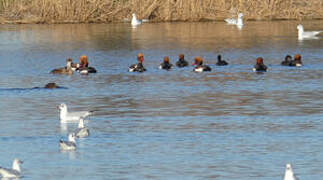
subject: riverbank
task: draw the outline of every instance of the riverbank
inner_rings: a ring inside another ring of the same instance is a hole
[[[148,19],[154,22],[177,21],[214,21],[234,17],[240,12],[244,13],[244,20],[302,20],[323,19],[323,2],[319,0],[252,0],[223,0],[219,1],[213,0],[202,1],[190,0],[117,0],[110,1],[98,0],[58,0],[54,1],[48,0],[27,0],[23,1],[17,0],[0,0],[0,23],[5,24],[16,23],[44,23],[48,24],[55,23],[97,23],[120,22],[130,21],[132,12],[135,12],[139,19]]]

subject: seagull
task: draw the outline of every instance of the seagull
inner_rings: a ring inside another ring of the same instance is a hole
[[[133,27],[137,27],[136,26],[141,24],[142,23],[150,21],[147,19],[138,20],[135,13],[133,13],[132,16],[131,24]]]
[[[298,40],[309,39],[314,39],[319,38],[315,36],[317,35],[322,32],[323,32],[323,31],[304,31],[304,29],[303,25],[299,24],[297,27],[298,31]]]
[[[59,140],[61,141],[59,141],[59,145],[61,150],[75,150],[76,148],[75,134],[74,133],[70,133],[68,136],[68,141]]]
[[[72,112],[68,112],[67,107],[67,105],[63,103],[59,105],[58,108],[60,111],[60,121],[64,123],[65,122],[73,121],[77,121],[81,118],[85,118],[90,115],[92,115],[93,111],[84,111]]]
[[[15,158],[13,162],[12,169],[9,169],[0,167],[0,173],[3,178],[17,178],[21,176],[20,173],[21,175],[21,170],[19,164],[22,164],[23,162],[16,158]]]
[[[238,18],[237,19],[231,18],[225,19],[225,21],[229,24],[233,25],[237,25],[238,27],[242,27],[243,25],[243,21],[242,16],[243,18],[243,13],[239,13],[238,16]]]
[[[289,164],[286,164],[286,168],[284,178],[284,180],[298,180],[294,174],[292,169],[291,164],[287,163]]]
[[[134,26],[140,25],[142,22],[138,20],[137,21],[136,15],[134,12],[132,15],[131,25]]]
[[[90,133],[88,128],[84,126],[84,119],[82,118],[79,119],[78,129],[74,130],[76,131],[74,132],[77,138],[81,138],[88,137]]]

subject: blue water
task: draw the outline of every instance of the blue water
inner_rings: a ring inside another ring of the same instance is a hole
[[[300,179],[305,180],[321,179],[323,162],[322,146],[323,130],[322,116],[323,98],[323,39],[298,41],[296,27],[299,22],[290,21],[258,22],[247,22],[241,31],[222,22],[190,23],[160,23],[144,24],[134,29],[128,24],[34,25],[0,25],[0,166],[10,167],[14,158],[23,159],[22,169],[23,179],[206,179],[273,180],[282,179],[286,163],[291,163],[295,172]],[[77,124],[60,124],[57,107],[63,101],[72,111],[83,110],[95,110],[95,114],[86,121],[91,133],[88,138],[77,140],[77,150],[73,152],[60,152],[58,144],[59,139],[66,139],[67,133],[76,129]],[[158,66],[166,54],[174,64],[179,53],[184,53],[187,60],[192,63],[194,56],[203,56],[205,63],[212,67],[212,72],[204,73],[192,73],[192,66],[181,69],[175,68],[170,71],[159,70]],[[69,76],[48,74],[52,69],[64,66],[66,58],[71,57],[76,63],[83,53],[89,57],[90,65],[97,69],[99,73],[86,76],[75,74]],[[305,66],[300,68],[284,67],[279,65],[287,53],[295,56],[296,52],[302,55]],[[136,62],[136,55],[142,51],[145,55],[144,64],[148,71],[141,74],[127,72],[128,66]],[[263,74],[257,74],[251,71],[257,56],[262,56],[270,71]],[[323,30],[323,21],[304,21],[305,30]],[[54,82],[69,89],[46,90],[30,88],[43,86],[49,82]],[[216,57],[220,53],[231,65],[224,67],[215,67]]]

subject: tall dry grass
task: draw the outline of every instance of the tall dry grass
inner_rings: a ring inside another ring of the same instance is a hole
[[[48,23],[72,23],[95,22],[107,22],[122,21],[127,18],[130,19],[132,12],[136,12],[139,18],[145,18],[156,21],[190,21],[213,20],[221,20],[228,17],[235,16],[239,11],[245,14],[244,18],[258,20],[287,19],[323,19],[323,0],[0,0],[0,17],[10,21],[25,22]]]

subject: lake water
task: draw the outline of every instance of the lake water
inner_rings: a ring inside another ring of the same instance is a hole
[[[291,21],[257,22],[247,21],[242,30],[221,22],[187,23],[158,23],[144,24],[134,29],[128,24],[32,25],[0,25],[0,166],[11,167],[12,161],[16,156],[25,162],[22,166],[23,179],[41,180],[46,179],[178,179],[273,180],[282,179],[286,163],[291,163],[297,176],[303,180],[321,179],[323,162],[323,123],[322,119],[323,95],[323,38],[298,42],[296,25],[300,22]],[[77,124],[60,125],[57,106],[64,101],[72,111],[83,110],[96,110],[95,114],[86,123],[92,133],[88,138],[77,140],[78,149],[74,152],[60,152],[58,141],[76,128]],[[202,73],[192,73],[192,66],[181,69],[175,68],[170,71],[159,70],[158,67],[165,55],[169,56],[172,63],[176,61],[179,53],[184,53],[187,60],[192,63],[194,56],[203,56],[205,63],[212,67],[212,72]],[[64,66],[66,58],[71,57],[76,63],[83,53],[89,57],[90,65],[97,69],[99,73],[86,76],[78,74],[70,76],[48,74],[52,69]],[[287,53],[293,55],[300,52],[305,66],[299,68],[279,66]],[[144,64],[148,71],[142,74],[127,72],[128,65],[136,63],[136,54],[142,52],[146,55]],[[251,72],[257,56],[262,56],[270,71],[262,74]],[[42,89],[27,90],[19,90],[13,88],[30,88],[44,85],[49,82],[54,82],[69,89],[46,90]],[[304,21],[305,30],[323,30],[323,21]],[[219,53],[229,62],[229,67],[215,67],[216,58]]]

